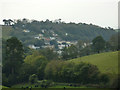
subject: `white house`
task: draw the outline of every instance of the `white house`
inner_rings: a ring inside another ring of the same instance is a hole
[[[34,45],[29,45],[28,47],[33,49],[37,49],[41,47],[37,47]]]
[[[57,38],[53,37],[50,37],[50,40],[55,40]]]
[[[23,32],[27,33],[31,32],[28,30],[23,30]]]

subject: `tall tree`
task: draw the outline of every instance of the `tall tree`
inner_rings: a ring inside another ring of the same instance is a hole
[[[12,75],[16,75],[18,72],[18,70],[21,65],[23,61],[23,56],[24,52],[23,54],[24,49],[23,51],[23,46],[21,42],[15,37],[13,37],[9,39],[6,41],[6,53],[5,60],[3,64],[3,72],[6,73],[7,77],[8,76],[11,74]]]
[[[105,48],[105,40],[101,37],[103,36],[98,36],[92,40],[92,44],[94,51],[99,53],[99,52],[104,50]]]

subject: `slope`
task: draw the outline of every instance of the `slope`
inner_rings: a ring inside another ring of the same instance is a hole
[[[97,54],[86,56],[74,59],[67,61],[70,62],[75,62],[76,64],[82,62],[90,63],[96,65],[102,73],[117,74],[118,74],[118,51],[114,51],[116,52],[109,52]]]

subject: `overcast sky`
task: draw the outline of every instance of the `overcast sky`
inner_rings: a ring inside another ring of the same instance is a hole
[[[53,20],[61,18],[63,20],[61,21],[69,22],[73,22],[80,23],[78,22],[87,23],[91,23],[104,27],[109,27],[107,26],[114,28],[118,28],[118,1],[120,0],[0,0],[0,22],[2,25],[2,20],[5,19],[21,19],[26,18],[30,19],[43,20],[50,19],[48,20]]]

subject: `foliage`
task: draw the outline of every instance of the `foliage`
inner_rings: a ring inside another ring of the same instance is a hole
[[[46,61],[46,58],[43,56],[37,51],[35,51],[35,53],[34,51],[32,55],[28,55],[24,60],[24,62],[31,65],[36,67],[37,69],[42,63],[42,62]]]
[[[43,80],[42,79],[41,84],[42,89],[44,87],[48,87],[52,85],[54,83],[50,80]]]
[[[21,67],[20,66],[19,74],[19,78],[18,76],[19,82],[19,83],[28,82],[29,80],[29,76],[37,72],[36,68],[31,65],[32,64],[23,63]]]
[[[60,39],[69,41],[80,40],[86,41],[87,40],[91,40],[97,36],[100,35],[106,40],[110,40],[109,39],[112,35],[116,33],[115,31],[109,28],[107,29],[108,28],[103,28],[95,25],[82,23],[77,23],[79,24],[73,23],[55,23],[51,21],[47,20],[49,21],[40,21],[34,20],[30,22],[26,19],[27,20],[22,19],[24,20],[17,20],[17,22],[13,24],[15,25],[13,27],[11,26],[3,26],[3,37],[7,37],[14,36],[20,39],[23,43],[23,44],[27,45],[36,43],[37,45],[42,41],[34,39],[34,37],[40,33],[44,35],[45,37],[49,37],[53,35],[52,34],[48,32],[53,31],[54,31],[54,32],[59,35],[58,36]],[[27,33],[24,33],[23,30],[28,30],[31,32]],[[43,34],[42,31],[43,29],[47,31]],[[69,33],[68,34],[66,37],[65,33]]]
[[[104,50],[105,48],[105,40],[100,36],[97,37],[92,40],[92,43],[94,51],[99,53],[99,52]]]
[[[56,76],[60,74],[59,73],[62,67],[62,65],[64,65],[63,61],[59,60],[55,60],[51,61],[47,64],[44,72],[45,72],[45,77],[46,79],[55,80],[53,81],[60,80],[58,78],[60,77]]]
[[[105,78],[104,77],[101,81],[99,80],[103,77],[99,76],[100,73],[98,69],[95,65],[84,63],[82,62],[78,64],[70,63],[63,61],[65,62],[59,61],[52,61],[49,63],[48,64],[45,69],[45,74],[47,79],[53,80],[59,82],[74,83],[87,84],[91,83],[89,84],[95,84],[106,81],[107,83],[107,79]]]
[[[38,79],[41,80],[43,80],[45,78],[45,74],[44,71],[46,66],[48,62],[46,61],[47,62],[43,62],[39,67],[37,70]]]
[[[114,78],[113,81],[109,86],[111,88],[120,88],[120,75],[117,76],[119,77]]]
[[[29,66],[31,66],[32,69],[31,69],[31,71],[29,71],[28,73],[33,73],[32,70],[34,71],[34,73],[36,73],[40,81],[41,79],[44,79],[44,69],[48,61],[47,60],[43,55],[40,54],[38,51],[34,51],[32,55],[28,55],[24,60],[26,64],[28,64]],[[30,68],[29,69],[30,69]],[[24,70],[23,70],[24,71]],[[29,75],[30,75],[30,74]]]
[[[57,53],[52,50],[54,49],[46,48],[44,49],[39,50],[39,53],[47,58],[47,60],[57,60],[58,58],[58,54]]]
[[[17,83],[17,78],[19,77],[14,77],[18,75],[19,71],[19,66],[20,68],[23,62],[23,58],[24,52],[22,43],[15,37],[11,37],[13,38],[8,39],[5,44],[5,58],[2,59],[4,59],[3,62],[3,69],[2,70],[5,75],[3,76],[6,78],[7,78],[5,81],[8,79],[8,81],[7,85],[11,86],[12,85],[16,83]]]
[[[76,63],[77,64],[82,62],[86,63],[90,63],[97,66],[99,68],[100,72],[105,73],[109,73],[110,75],[110,73],[114,75],[117,75],[118,73],[118,55],[119,51],[114,51],[116,52],[108,52],[97,54],[95,54],[87,56],[77,58],[69,60],[66,62]]]
[[[71,47],[65,47],[63,50],[62,54],[62,58],[66,60],[70,59],[75,58],[77,57],[78,53],[77,47],[74,45],[69,46]]]
[[[29,82],[32,84],[36,83],[38,79],[36,74],[32,74],[29,78]]]

